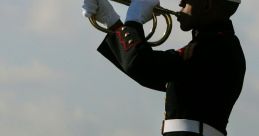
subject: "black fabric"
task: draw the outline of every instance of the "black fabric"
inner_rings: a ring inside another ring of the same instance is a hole
[[[235,35],[231,21],[229,21],[208,25],[193,31],[193,38],[188,45],[178,50],[171,49],[166,51],[159,51],[153,50],[149,44],[145,40],[142,25],[135,22],[131,22],[124,24],[131,29],[135,29],[139,34],[142,42],[126,51],[122,47],[120,39],[122,39],[115,34],[117,33],[107,35],[105,39],[97,50],[113,63],[116,67],[143,86],[160,91],[166,92],[166,102],[165,106],[166,114],[166,119],[190,119],[204,122],[214,127],[225,134],[229,116],[234,105],[240,94],[242,87],[246,68],[245,59],[239,40]],[[195,136],[197,135],[184,132],[182,133],[177,132],[175,133],[166,134],[165,136]]]

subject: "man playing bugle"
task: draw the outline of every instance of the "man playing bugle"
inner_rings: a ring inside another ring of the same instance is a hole
[[[106,0],[84,0],[83,12],[86,17],[90,17],[95,15],[97,21],[107,26],[112,32],[107,35],[97,50],[115,65],[119,69],[141,85],[148,88],[164,92],[166,93],[165,113],[165,119],[162,126],[162,134],[165,136],[227,136],[226,129],[229,117],[233,107],[241,92],[246,68],[245,59],[240,43],[236,35],[230,18],[235,12],[239,6],[240,0],[182,0],[179,6],[182,7],[177,18],[183,31],[192,31],[192,40],[185,46],[180,49],[170,49],[166,51],[153,50],[149,43],[145,39],[143,25],[152,18],[152,14],[153,8],[159,4],[159,0],[132,0],[128,10],[125,22],[120,21],[120,17],[115,11],[110,3]]]

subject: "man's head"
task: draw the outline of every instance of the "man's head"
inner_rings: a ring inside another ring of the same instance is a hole
[[[178,18],[179,23],[180,21],[181,29],[184,31],[188,31],[192,29],[197,28],[214,23],[221,22],[227,20],[234,14],[237,9],[239,4],[238,0],[188,0],[181,0],[179,6],[182,7],[180,16]]]

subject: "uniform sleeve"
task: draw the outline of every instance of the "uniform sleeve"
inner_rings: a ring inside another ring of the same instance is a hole
[[[119,69],[137,82],[143,86],[153,89],[161,91],[165,91],[165,86],[168,81],[172,81],[175,77],[179,76],[180,71],[183,70],[184,63],[182,58],[177,51],[172,50],[164,51],[157,51],[153,50],[149,44],[145,40],[143,28],[141,24],[134,22],[128,22],[123,26],[117,29],[114,33],[107,35],[105,39],[99,47],[98,51],[113,63]]]

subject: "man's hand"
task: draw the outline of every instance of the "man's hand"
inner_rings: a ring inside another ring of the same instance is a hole
[[[131,0],[131,3],[127,12],[126,21],[135,21],[140,23],[143,24],[147,22],[151,19],[152,19],[153,8],[158,5],[159,5],[160,1],[158,0]]]
[[[84,0],[84,3],[82,7],[83,11],[83,15],[86,17],[90,17],[94,15],[95,15],[96,20],[101,23],[109,27],[116,23],[120,18],[119,16],[113,8],[111,4],[107,1],[109,0]]]

